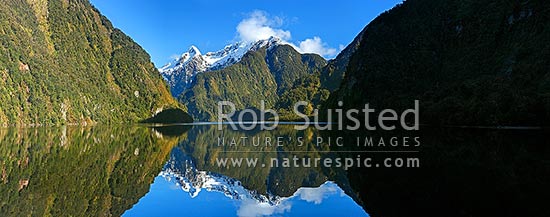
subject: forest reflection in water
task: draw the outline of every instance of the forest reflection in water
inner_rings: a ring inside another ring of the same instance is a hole
[[[120,215],[134,204],[149,190],[149,186],[162,168],[171,150],[181,138],[158,135],[151,129],[138,126],[114,126],[76,127],[64,126],[62,127],[13,128],[0,128],[0,168],[1,172],[0,189],[0,216],[27,216],[31,215],[72,216],[93,216]]]
[[[77,216],[162,214],[159,197],[180,203],[172,206],[172,211],[192,214],[193,207],[204,201],[231,204],[228,215],[246,215],[251,210],[261,211],[258,215],[290,215],[318,210],[323,214],[344,214],[382,216],[436,216],[444,211],[454,210],[449,216],[496,214],[507,216],[523,213],[533,216],[547,216],[544,201],[549,201],[549,150],[548,132],[541,130],[512,130],[424,128],[417,132],[370,132],[318,131],[312,128],[297,132],[291,125],[280,126],[272,131],[219,129],[214,125],[163,127],[123,126],[12,128],[0,128],[0,211],[0,216],[43,215],[72,215]],[[372,157],[375,161],[386,158],[415,157],[420,159],[420,168],[376,168],[354,167],[348,169],[333,167],[274,167],[268,163],[273,159],[302,158],[357,158],[358,155]],[[369,138],[390,140],[394,137],[403,142],[403,137],[418,138],[421,146],[356,147],[357,138]],[[241,137],[281,139],[280,145],[220,145],[220,138],[228,140]],[[215,161],[221,158],[254,158],[266,166],[218,166]],[[322,200],[304,200],[305,195],[321,195]],[[175,188],[182,194],[162,194],[163,190]],[[327,143],[341,137],[344,147]],[[211,209],[212,214],[221,214],[223,209]],[[342,192],[339,194],[319,194],[319,192]],[[183,196],[189,200],[183,202],[177,198]],[[217,207],[205,202],[202,206]],[[317,146],[320,137],[323,142]]]

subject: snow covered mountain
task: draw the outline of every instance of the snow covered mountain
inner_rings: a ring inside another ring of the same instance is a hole
[[[197,170],[191,158],[185,155],[179,155],[176,157],[172,156],[160,174],[164,178],[169,181],[173,180],[183,191],[188,192],[191,197],[194,198],[203,190],[210,191],[219,192],[232,199],[237,200],[250,200],[255,201],[260,204],[271,205],[269,206],[277,205],[280,201],[282,197],[261,194],[255,191],[246,189],[238,180],[220,174],[204,171]]]
[[[269,39],[261,40],[254,42],[238,42],[228,45],[224,48],[218,51],[202,54],[198,48],[194,46],[191,46],[188,51],[184,53],[178,58],[159,69],[160,73],[170,86],[172,95],[176,97],[186,89],[192,86],[195,76],[199,73],[221,69],[236,63],[249,51],[255,51],[266,46],[269,48],[275,45],[285,44],[281,39],[274,37],[270,37]]]
[[[221,193],[236,202],[239,207],[236,214],[239,216],[261,216],[282,215],[291,210],[292,206],[298,201],[306,202],[318,205],[328,198],[333,198],[348,197],[338,185],[331,181],[327,181],[317,187],[300,187],[291,195],[287,197],[283,197],[269,194],[265,195],[253,190],[246,189],[238,180],[230,177],[215,173],[206,171],[201,171],[196,168],[192,158],[184,154],[182,155],[172,155],[170,159],[159,175],[169,182],[174,184],[184,191],[188,193],[191,198],[197,198],[201,191],[216,192]]]

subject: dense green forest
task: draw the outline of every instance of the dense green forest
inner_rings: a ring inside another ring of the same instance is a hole
[[[278,45],[269,49],[263,47],[256,51],[249,52],[237,63],[223,69],[197,74],[195,86],[184,91],[178,98],[188,109],[193,118],[200,120],[213,120],[217,118],[217,103],[224,100],[233,102],[238,110],[249,108],[260,108],[261,100],[266,101],[266,108],[274,108],[284,113],[289,110],[287,101],[297,99],[313,103],[329,97],[327,91],[321,91],[319,77],[320,71],[326,64],[326,60],[315,54],[301,54],[289,45]],[[314,78],[308,79],[312,74]]]
[[[151,62],[148,54],[130,38],[117,29],[86,0],[69,1],[65,0],[3,0],[0,8],[0,125],[33,125],[111,123],[133,122],[144,119],[163,109],[180,107],[176,101],[172,99],[166,85]]]
[[[420,100],[420,123],[451,125],[548,125],[550,121],[550,41],[550,2],[541,0],[523,1],[463,0],[409,0],[376,18],[365,29],[357,51],[351,56],[342,84],[336,92],[331,95],[327,108],[336,107],[337,101],[342,100],[345,108],[362,108],[367,102],[378,108],[406,109],[411,107],[415,100]]]

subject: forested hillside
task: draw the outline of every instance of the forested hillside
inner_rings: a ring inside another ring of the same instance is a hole
[[[0,7],[0,125],[32,125],[110,123],[133,122],[144,119],[165,108],[179,107],[176,101],[171,97],[166,85],[151,62],[148,54],[130,38],[117,29],[86,0],[3,0]]]
[[[420,100],[420,123],[451,125],[549,125],[550,118],[550,2],[541,0],[531,1],[455,0],[409,0],[378,17],[367,26],[357,51],[351,56],[343,82],[338,91],[331,96],[327,107],[336,107],[336,101],[343,100],[345,108],[362,108],[366,102],[377,108],[406,109],[414,105],[414,100]]]
[[[289,45],[277,45],[272,47],[262,47],[255,51],[251,51],[244,55],[240,61],[223,69],[205,72],[197,75],[195,83],[191,88],[184,91],[178,99],[188,107],[190,115],[199,120],[213,120],[217,118],[217,106],[219,101],[231,101],[236,105],[236,109],[254,108],[259,109],[263,99],[266,104],[266,109],[273,108],[281,111],[281,115],[286,115],[289,108],[286,102],[296,99],[312,102],[321,97],[322,92],[317,90],[320,86],[318,77],[321,69],[326,65],[326,60],[316,54],[301,54]],[[312,75],[316,80],[307,83],[313,83],[313,88],[303,85],[305,79]],[[328,93],[324,92],[324,99],[328,98]]]

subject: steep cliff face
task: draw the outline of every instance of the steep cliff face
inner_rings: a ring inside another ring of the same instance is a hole
[[[86,0],[67,1],[63,0],[7,0],[0,4],[0,99],[0,125],[12,125],[35,124],[47,125],[65,123],[87,123],[100,122],[111,123],[132,122],[146,118],[165,108],[179,107],[176,101],[172,99],[163,80],[151,62],[148,54],[137,44],[122,32],[117,29]]]
[[[338,91],[330,96],[329,107],[335,107],[338,100],[344,101],[344,108],[361,108],[367,103],[383,108],[405,109],[413,104],[413,100],[420,100],[421,115],[420,119],[421,123],[463,125],[548,125],[550,121],[550,55],[550,6],[548,1],[517,1],[509,2],[486,0],[481,1],[429,0],[409,0],[378,17],[366,27],[357,50],[350,58],[343,82]]]

